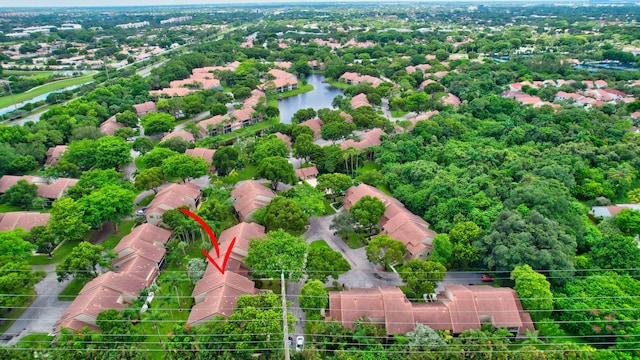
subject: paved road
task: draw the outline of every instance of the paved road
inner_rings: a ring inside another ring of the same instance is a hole
[[[398,286],[404,284],[396,273],[391,273],[378,270],[375,265],[371,263],[367,260],[364,247],[357,249],[352,249],[347,246],[342,239],[334,235],[332,230],[328,229],[332,220],[335,215],[321,217],[311,217],[309,220],[310,224],[310,228],[304,235],[308,240],[309,243],[315,240],[321,239],[325,240],[330,247],[336,251],[341,252],[350,264],[352,269],[339,277],[338,282],[346,287],[357,288],[366,288],[380,286]]]
[[[55,271],[56,264],[33,266],[34,270],[43,270],[47,272],[47,277],[34,286],[38,295],[32,304],[14,323],[3,335],[3,339],[7,337],[12,337],[8,340],[0,340],[0,345],[13,345],[20,339],[28,334],[37,332],[44,333],[52,333],[54,325],[71,303],[71,301],[60,301],[57,297],[70,281],[68,280],[58,283]]]
[[[293,306],[288,307],[287,310],[293,314],[298,320],[296,323],[294,332],[288,335],[293,338],[293,350],[295,350],[295,342],[296,336],[304,336],[305,334],[304,330],[305,324],[306,316],[300,307],[299,302],[299,294],[301,289],[304,284],[305,280],[301,280],[298,282],[292,282],[290,281],[286,282],[286,295],[287,301],[293,302]]]

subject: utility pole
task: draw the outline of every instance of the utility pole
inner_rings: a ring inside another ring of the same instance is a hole
[[[281,275],[281,294],[282,298],[283,316],[283,330],[284,335],[283,337],[285,357],[283,358],[286,360],[290,360],[290,350],[288,342],[288,326],[287,317],[286,298],[286,294],[284,274],[284,270],[282,270]]]
[[[103,60],[105,69],[108,82],[110,81],[108,71],[107,60],[107,56],[105,56]]]
[[[10,81],[8,82],[7,83],[12,99],[12,102],[14,106],[15,109],[17,109],[17,104],[15,102],[15,98],[13,93],[12,90],[10,83]]]

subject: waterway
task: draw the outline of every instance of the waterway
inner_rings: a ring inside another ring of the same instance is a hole
[[[308,92],[283,99],[277,103],[280,111],[280,121],[287,124],[291,123],[291,119],[297,110],[302,109],[312,108],[316,110],[323,108],[332,108],[332,102],[335,97],[339,95],[343,96],[344,94],[342,90],[323,82],[325,76],[317,74],[312,74],[307,77],[307,82],[314,86],[314,90]]]
[[[87,83],[83,84],[75,85],[56,90],[37,96],[31,99],[20,102],[14,105],[11,105],[7,107],[0,109],[0,115],[3,115],[7,113],[15,110],[23,106],[28,103],[34,103],[41,100],[45,100],[49,94],[53,93],[57,93],[78,88],[86,84]]]

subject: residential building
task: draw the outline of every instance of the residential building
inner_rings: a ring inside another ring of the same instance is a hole
[[[117,130],[124,127],[124,124],[116,122],[116,115],[114,115],[101,123],[99,127],[100,131],[105,134],[109,136],[114,136],[116,131]]]
[[[29,232],[34,226],[46,226],[50,217],[50,213],[24,212],[7,212],[5,213],[0,213],[0,231],[10,231],[18,228],[22,228],[25,231]]]
[[[321,119],[317,118],[313,119],[307,120],[298,124],[300,126],[306,126],[313,130],[314,134],[314,139],[317,139],[321,137],[321,128],[324,124],[324,123]]]
[[[346,72],[340,76],[339,80],[343,80],[347,84],[353,85],[357,85],[363,83],[370,83],[374,88],[378,86],[384,82],[380,79],[369,75],[360,75],[356,73],[350,72]]]
[[[57,146],[49,148],[46,154],[46,157],[45,166],[54,166],[57,164],[64,154],[68,147],[65,145],[57,145]]]
[[[266,187],[257,181],[249,180],[236,187],[231,193],[231,198],[234,199],[234,208],[239,217],[240,221],[248,221],[252,220],[252,214],[258,209],[269,204],[276,195],[272,190]]]
[[[347,189],[343,202],[344,207],[347,211],[359,200],[366,195],[380,199],[384,203],[386,208],[385,212],[380,219],[379,224],[382,228],[382,234],[385,234],[396,240],[403,242],[408,250],[407,258],[416,258],[424,260],[429,256],[432,249],[432,242],[437,233],[429,229],[429,224],[419,216],[415,215],[405,208],[401,202],[394,198],[385,194],[376,188],[366,184],[361,184]]]
[[[362,93],[353,97],[350,101],[351,106],[354,110],[355,109],[359,107],[366,106],[372,107],[367,98],[367,94]]]
[[[167,141],[169,139],[176,137],[180,138],[187,141],[191,143],[195,143],[196,140],[193,134],[189,132],[182,130],[178,130],[170,133],[161,138],[161,142]]]
[[[171,231],[163,229],[148,223],[135,227],[128,236],[123,237],[114,249],[118,257],[113,262],[114,269],[119,272],[126,272],[132,274],[145,280],[145,287],[150,286],[156,279],[163,264],[164,264],[166,251],[164,247],[172,235]]]
[[[592,206],[590,213],[595,217],[600,217],[604,218],[611,217],[617,215],[620,211],[624,209],[628,209],[638,211],[640,211],[640,204],[616,204],[618,205],[602,206]]]
[[[380,140],[381,135],[385,135],[385,132],[379,128],[375,128],[371,130],[364,133],[360,136],[360,141],[355,141],[350,139],[345,141],[340,144],[340,149],[345,150],[349,148],[353,148],[361,150],[374,146],[379,146],[382,142],[381,138]]]
[[[295,173],[298,178],[302,180],[312,179],[318,176],[319,173],[315,165],[311,167],[301,168],[295,170]]]
[[[144,212],[148,224],[157,225],[162,222],[162,215],[165,211],[178,208],[178,207],[185,206],[193,211],[198,207],[201,197],[201,192],[199,187],[193,183],[187,182],[183,184],[172,184],[165,188],[160,190]]]
[[[30,184],[35,184],[37,187],[37,192],[38,196],[46,198],[50,203],[62,197],[71,186],[75,185],[78,181],[78,179],[64,178],[57,178],[49,180],[46,178],[38,176],[26,176],[4,175],[0,180],[0,194],[3,194],[9,188],[14,185],[20,180],[24,180]]]
[[[212,163],[213,157],[216,151],[215,149],[201,148],[197,147],[195,148],[186,150],[185,153],[194,157],[196,157],[204,159],[207,163],[211,165],[210,168],[211,171],[215,171],[215,166],[212,165]]]
[[[150,112],[156,112],[156,107],[155,103],[151,101],[146,101],[148,102],[133,105],[137,114],[138,118],[140,118]]]
[[[279,133],[281,132],[276,132],[274,135],[286,143],[287,146],[290,150],[292,147],[292,141],[291,137],[285,134]]]
[[[355,288],[338,292],[334,291],[329,293],[329,309],[324,319],[337,319],[344,327],[352,328],[357,320],[364,316],[374,324],[383,326],[389,336],[403,334],[412,331],[418,323],[424,324],[435,330],[449,330],[453,334],[459,334],[466,330],[479,330],[484,323],[499,328],[506,328],[509,332],[521,336],[526,335],[526,331],[535,331],[530,315],[524,311],[515,291],[509,288],[497,288],[486,286],[445,285],[445,290],[437,295],[435,302],[410,303],[401,290],[395,287]]]

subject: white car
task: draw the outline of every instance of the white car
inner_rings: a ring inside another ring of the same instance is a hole
[[[296,349],[297,351],[301,351],[303,349],[304,345],[305,338],[302,336],[297,336],[296,339]]]

